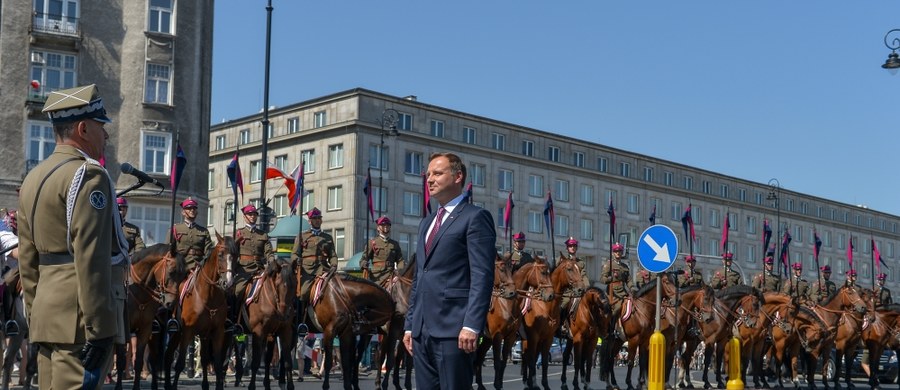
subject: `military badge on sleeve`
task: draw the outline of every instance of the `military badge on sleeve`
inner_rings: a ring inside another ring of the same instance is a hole
[[[89,194],[90,203],[95,209],[102,210],[106,207],[107,203],[107,195],[100,191],[94,191]]]

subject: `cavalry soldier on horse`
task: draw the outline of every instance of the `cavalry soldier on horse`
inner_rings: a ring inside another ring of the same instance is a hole
[[[892,304],[891,291],[884,286],[887,274],[883,273],[879,273],[876,278],[877,282],[877,286],[874,293],[875,297],[875,301],[874,303],[875,309],[879,309],[886,305]]]
[[[753,278],[752,287],[757,289],[764,293],[765,292],[777,292],[781,291],[782,285],[781,287],[782,282],[781,277],[773,272],[774,264],[774,258],[771,252],[767,254],[764,260],[764,271],[758,274]]]
[[[238,266],[234,273],[234,280],[233,303],[230,307],[231,311],[229,319],[226,323],[226,329],[234,324],[234,334],[243,334],[243,328],[238,320],[241,310],[244,306],[245,294],[248,285],[265,267],[265,262],[275,259],[275,254],[268,234],[261,230],[256,225],[259,213],[255,205],[249,204],[241,208],[246,225],[236,232],[236,243],[239,249],[239,255],[237,259]]]
[[[683,272],[677,279],[679,289],[694,285],[699,285],[704,283],[701,272],[700,272],[695,269],[696,259],[693,255],[689,255],[684,258],[686,266],[682,268]]]
[[[197,265],[208,257],[213,246],[209,232],[206,228],[194,222],[198,214],[198,203],[189,197],[181,203],[184,224],[177,224],[173,227],[176,246],[176,251],[184,256],[186,266],[188,270],[193,270]]]
[[[720,290],[725,288],[744,284],[740,273],[732,269],[733,255],[732,251],[723,253],[724,274],[718,270],[710,282],[711,287],[716,290]]]
[[[782,292],[788,295],[798,297],[800,302],[802,303],[810,301],[809,292],[809,284],[806,280],[802,278],[802,263],[797,262],[792,265],[792,267],[794,274],[782,287]]]
[[[307,214],[310,226],[309,230],[303,232],[296,237],[292,251],[292,261],[299,265],[301,274],[300,297],[298,316],[300,320],[300,326],[303,327],[307,306],[310,302],[311,288],[316,277],[323,274],[335,264],[337,257],[334,250],[334,240],[329,234],[321,230],[322,218],[321,211],[314,206]],[[330,242],[331,253],[327,254],[322,263],[318,260],[317,253],[321,245],[326,242]]]
[[[591,286],[590,282],[587,276],[585,261],[577,256],[578,242],[575,238],[570,236],[565,242],[567,254],[564,256],[568,259],[573,260],[580,270],[582,281],[584,286]],[[572,307],[573,300],[569,298],[568,294],[563,294],[560,306],[561,313],[560,311],[562,321],[561,326],[563,334],[568,333],[569,323],[569,317],[571,313],[573,313]]]
[[[608,286],[611,290],[611,318],[620,318],[621,314],[622,304],[629,294],[630,274],[629,266],[624,262],[624,248],[620,243],[616,243],[612,246],[614,262],[613,260],[611,269],[609,261],[605,263],[600,276],[600,281]]]
[[[857,276],[857,272],[856,270],[851,268],[847,273],[847,279],[845,280],[844,287],[859,289],[860,287],[856,282]]]
[[[128,210],[128,203],[126,199],[118,196],[117,201],[118,209],[122,224],[129,251],[129,257],[133,257],[134,253],[146,248],[141,236],[141,232],[139,227],[126,221],[126,217]]]
[[[381,285],[383,282],[391,277],[398,263],[402,261],[402,251],[399,242],[391,238],[390,235],[392,224],[390,219],[386,216],[382,216],[376,222],[377,226],[378,236],[370,240],[367,244],[360,262],[360,266],[364,271],[364,275],[369,279]]]
[[[534,261],[530,253],[524,251],[526,241],[526,237],[523,232],[519,232],[513,236],[513,250],[509,253],[512,267],[512,271],[513,273],[523,266]]]
[[[827,299],[829,297],[837,291],[836,284],[832,281],[830,279],[832,272],[831,267],[827,265],[820,267],[822,279],[815,283],[810,293],[810,296],[813,301],[818,304],[823,304]]]

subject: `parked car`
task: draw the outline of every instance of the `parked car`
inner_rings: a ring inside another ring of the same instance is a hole
[[[880,360],[879,375],[879,379],[880,383],[893,383],[897,381],[900,370],[900,366],[898,366],[898,355],[892,350],[885,350],[882,355]],[[853,361],[850,374],[854,377],[867,377],[861,366],[862,351],[859,351]],[[835,375],[835,364],[836,354],[833,349],[826,363],[826,375],[829,379],[833,379]]]
[[[550,363],[561,363],[563,358],[564,348],[564,344],[560,344],[559,339],[555,338],[554,339],[550,347]],[[512,349],[511,356],[511,360],[513,364],[519,364],[521,360],[521,356],[522,350],[521,341],[517,341]],[[539,354],[538,358],[538,362],[541,362],[541,357]]]

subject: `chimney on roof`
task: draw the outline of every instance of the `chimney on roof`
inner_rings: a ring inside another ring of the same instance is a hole
[[[404,100],[413,101],[417,101],[417,96],[415,95],[409,95],[403,98]]]

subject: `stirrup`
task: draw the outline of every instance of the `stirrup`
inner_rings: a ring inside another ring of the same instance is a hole
[[[14,320],[8,320],[5,324],[5,334],[9,337],[17,336],[19,333],[19,328],[18,323]]]
[[[177,320],[173,318],[168,320],[166,325],[166,329],[167,333],[178,333],[181,329],[180,322]]]
[[[151,324],[151,334],[159,334],[161,331],[161,326],[158,320],[154,319],[152,323]]]
[[[299,338],[304,338],[308,335],[309,331],[308,326],[304,323],[302,323],[297,326],[297,333]]]

